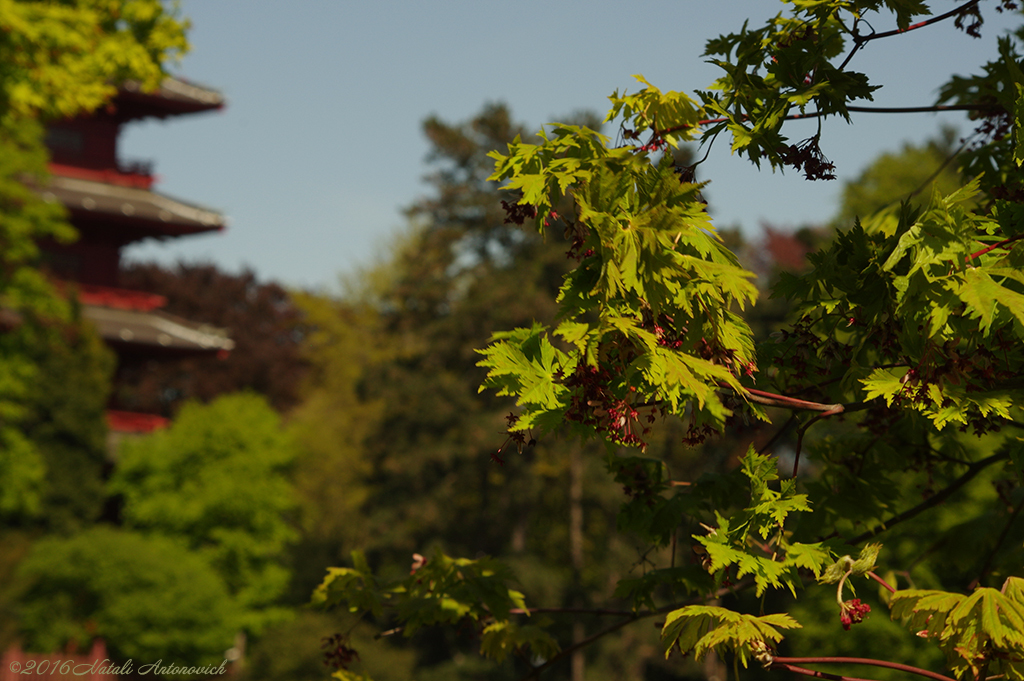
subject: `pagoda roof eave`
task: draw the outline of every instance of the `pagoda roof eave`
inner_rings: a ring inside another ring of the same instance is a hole
[[[128,350],[157,351],[170,354],[211,354],[231,351],[235,345],[224,329],[189,321],[159,310],[144,311],[83,304],[82,315],[96,326],[100,336],[112,346]]]
[[[221,93],[213,89],[167,75],[157,90],[150,92],[144,91],[140,82],[132,80],[127,81],[121,85],[113,103],[119,118],[126,120],[148,117],[164,118],[170,116],[222,109],[225,105],[225,98]]]
[[[137,231],[126,236],[126,243],[150,237],[176,236],[222,230],[227,226],[227,218],[217,211],[168,196],[151,190],[83,179],[52,175],[47,185],[39,190],[45,200],[61,202],[77,219],[93,218],[125,225]]]

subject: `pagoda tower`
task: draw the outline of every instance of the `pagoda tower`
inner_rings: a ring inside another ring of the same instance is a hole
[[[225,331],[168,314],[160,309],[168,302],[162,296],[117,288],[121,248],[144,239],[167,239],[224,230],[227,220],[219,212],[156,192],[151,163],[120,160],[116,144],[123,126],[132,121],[220,110],[225,104],[221,93],[168,76],[158,91],[144,93],[137,82],[126,82],[109,105],[93,113],[48,125],[46,140],[51,156],[51,180],[40,191],[44,199],[63,203],[80,238],[67,246],[50,240],[40,243],[44,265],[56,278],[73,284],[82,307],[83,316],[94,323],[103,339],[118,355],[118,367],[108,414],[113,446],[125,434],[148,432],[167,424],[166,415],[135,412],[131,398],[117,387],[152,362],[186,355],[227,353],[235,346]]]

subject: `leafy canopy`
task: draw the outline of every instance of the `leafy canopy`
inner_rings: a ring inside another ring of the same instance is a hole
[[[804,275],[782,275],[771,294],[787,302],[791,314],[770,338],[756,340],[745,315],[758,298],[753,273],[744,269],[711,224],[693,166],[677,163],[671,151],[681,142],[731,137],[732,151],[773,169],[794,169],[810,180],[834,179],[836,169],[821,150],[826,121],[838,117],[850,123],[878,86],[848,65],[871,41],[929,27],[930,6],[917,0],[786,0],[787,13],[707,42],[705,55],[723,74],[695,96],[661,90],[639,76],[639,92],[615,93],[607,120],[621,123],[616,143],[587,125],[555,124],[492,153],[495,180],[505,188],[506,222],[565,235],[574,267],[562,278],[557,322],[498,331],[482,353],[483,389],[515,399],[508,437],[522,447],[569,431],[607,444],[607,467],[628,494],[617,524],[654,548],[672,544],[668,564],[620,582],[614,596],[629,599],[634,611],[608,632],[644,617],[667,612],[662,637],[668,651],[733,653],[745,665],[753,657],[770,670],[802,671],[778,653],[783,631],[800,627],[789,614],[752,615],[706,601],[753,588],[754,595],[780,605],[832,587],[842,629],[864,622],[872,608],[863,599],[844,597],[856,577],[882,583],[893,617],[939,644],[955,677],[980,681],[992,670],[1017,679],[1023,622],[1016,598],[1020,532],[1013,523],[1024,504],[1020,482],[1024,389],[1024,290],[1022,233],[1024,80],[1016,37],[1000,38],[997,57],[980,76],[953,78],[939,98],[970,109],[979,127],[957,160],[966,181],[951,190],[940,184],[922,202],[903,201],[857,217],[810,259]],[[509,608],[484,590],[463,601],[472,572],[434,592],[413,580],[384,589],[361,559],[355,568],[333,568],[318,598],[417,628],[467,618],[487,631],[508,630]],[[683,422],[690,446],[759,421],[776,424],[769,437],[748,436],[738,467],[679,482],[647,451],[652,426],[673,416]],[[521,644],[527,679],[550,667],[548,644],[533,641],[482,650],[492,656]],[[981,29],[980,3],[970,0],[933,20],[954,22],[973,36]],[[901,580],[914,584],[910,569],[887,580],[876,572],[888,559],[904,561],[936,589],[897,589]],[[689,534],[703,577],[676,565],[676,540]],[[788,119],[816,118],[816,134],[793,144],[783,133]],[[968,535],[983,558],[951,548]],[[489,563],[504,595],[511,576]],[[894,661],[860,659],[860,663],[893,667]],[[945,565],[933,546],[958,559]],[[875,30],[884,20],[896,25],[892,31]],[[737,608],[759,607],[736,596]],[[984,585],[1003,579],[1003,592]],[[458,559],[436,558],[443,567]]]

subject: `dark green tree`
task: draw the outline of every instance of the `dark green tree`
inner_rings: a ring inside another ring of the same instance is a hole
[[[237,274],[227,273],[208,263],[179,263],[171,269],[152,263],[128,263],[119,271],[119,283],[124,288],[155,293],[167,298],[166,311],[188,319],[226,329],[236,345],[227,357],[207,356],[162,361],[156,366],[146,365],[120,377],[117,402],[128,409],[173,415],[181,405],[190,400],[209,401],[222,394],[250,390],[265,395],[275,409],[284,414],[299,402],[299,391],[306,367],[299,350],[305,333],[300,314],[289,292],[275,282],[261,281],[255,272],[247,269]]]

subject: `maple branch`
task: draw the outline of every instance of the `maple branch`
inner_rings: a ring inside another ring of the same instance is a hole
[[[746,589],[754,584],[754,579],[746,578],[736,584],[728,587],[722,587],[709,596],[697,597],[684,601],[653,610],[632,613],[626,618],[599,631],[592,635],[561,650],[554,656],[540,665],[532,668],[522,681],[529,681],[539,679],[539,674],[560,660],[601,638],[622,628],[627,625],[645,618],[673,611],[682,607],[703,603],[710,599],[719,598],[727,594]],[[531,609],[531,612],[541,612],[543,609]]]
[[[857,677],[851,677],[812,670],[785,663],[773,662],[768,668],[773,671],[782,670],[813,677],[827,679],[831,681],[877,681],[870,679],[865,679]]]
[[[530,615],[536,613],[561,614],[588,614],[598,616],[633,616],[637,614],[633,611],[625,610],[601,609],[570,607],[541,607],[537,608],[513,608],[508,611],[512,614],[521,614]]]
[[[829,412],[825,412],[814,417],[805,424],[798,430],[797,443],[795,453],[792,477],[797,478],[803,439],[806,432],[812,424],[831,414]]]
[[[955,681],[949,677],[923,669],[900,663],[870,658],[848,657],[774,657],[772,667],[777,663],[782,664],[850,664],[874,666],[894,669],[930,678],[936,681]]]
[[[1021,511],[1024,507],[1024,499],[1013,510],[991,551],[989,553],[979,573],[978,577],[973,583],[975,586],[985,579],[997,554],[1008,536],[1009,532]]]
[[[845,109],[850,112],[861,113],[882,113],[886,114],[901,113],[921,113],[951,111],[981,111],[999,108],[998,105],[978,103],[972,104],[935,105],[911,107],[881,107],[849,106]],[[652,128],[654,137],[659,137],[690,128],[726,122],[730,120],[727,116],[709,119],[702,119],[693,124],[683,124],[659,130]],[[813,112],[785,115],[782,120],[799,120],[819,118],[836,112],[813,111]],[[745,114],[739,117],[743,120],[748,120],[749,116]]]
[[[775,433],[765,445],[758,450],[758,454],[763,454],[771,448],[791,427],[797,421],[797,416],[795,412],[790,415],[789,420]]]
[[[1008,454],[995,454],[971,465],[963,475],[941,491],[933,495],[917,505],[895,516],[875,529],[869,530],[848,541],[849,545],[855,545],[872,538],[889,529],[893,526],[914,517],[924,511],[943,502],[991,464],[1007,459]]]
[[[893,36],[902,34],[928,26],[945,20],[953,17],[966,11],[975,5],[979,4],[980,0],[970,0],[970,1],[941,15],[910,25],[904,29],[896,29],[880,33],[874,32],[865,36],[861,36],[855,33],[851,33],[851,37],[858,46],[869,41]]]
[[[840,403],[832,404],[825,404],[803,400],[759,390],[748,388],[745,391],[750,400],[760,404],[797,410],[806,410],[822,412],[821,416],[829,416],[841,413],[846,410],[845,405]]]
[[[1019,235],[1009,238],[987,247],[974,253],[973,253],[965,258],[965,262],[969,263],[973,260],[989,252],[998,248],[1004,247],[1008,244],[1024,238],[1024,234],[1019,234]]]

